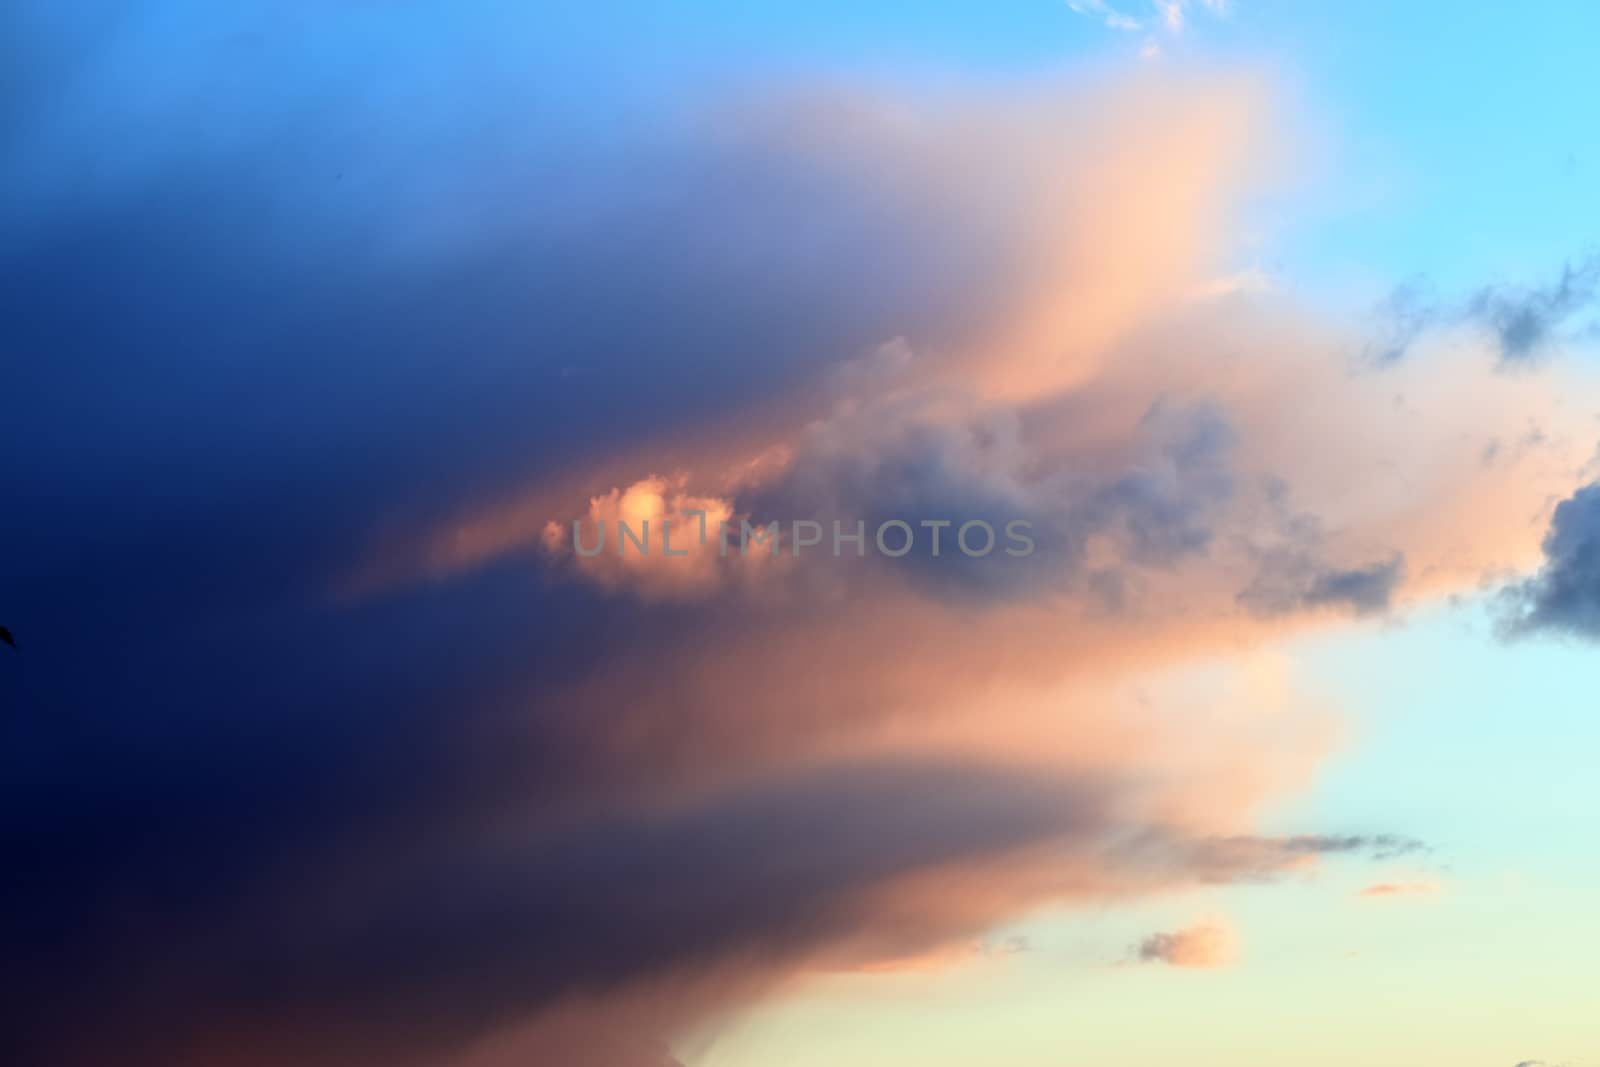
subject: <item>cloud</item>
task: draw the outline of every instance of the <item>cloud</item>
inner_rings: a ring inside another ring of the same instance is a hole
[[[247,1002],[263,1022],[332,1017],[345,1032],[337,1044],[366,1040],[427,1045],[503,1022],[576,990],[600,990],[709,970],[732,957],[757,974],[832,951],[842,960],[877,956],[949,931],[936,917],[925,931],[892,922],[896,885],[950,867],[1003,865],[1010,853],[1036,844],[1091,854],[1108,827],[1103,798],[1091,787],[957,765],[901,764],[829,768],[725,790],[662,810],[596,817],[498,840],[484,833],[421,853],[394,852],[374,868],[350,870],[348,885],[280,898],[295,909],[287,929],[269,916],[238,916],[231,935],[250,939],[254,968],[229,986],[190,994],[219,1012]],[[752,869],[750,851],[770,849],[769,860]]]
[[[1556,506],[1543,546],[1544,564],[1534,576],[1508,590],[1509,613],[1506,624],[1512,633],[1543,631],[1559,632],[1586,638],[1600,638],[1600,485],[1592,484],[1583,487]]]
[[[1379,305],[1377,334],[1366,343],[1366,359],[1377,366],[1391,366],[1401,361],[1424,334],[1436,328],[1459,325],[1487,334],[1503,367],[1535,360],[1565,340],[1560,332],[1568,323],[1593,305],[1600,286],[1600,256],[1591,255],[1575,263],[1565,263],[1556,282],[1540,286],[1487,285],[1452,308],[1433,295],[1425,278],[1414,279],[1397,286]]]
[[[1137,32],[1149,27],[1158,28],[1170,34],[1182,34],[1187,24],[1188,12],[1194,5],[1188,0],[1151,0],[1148,6],[1150,17],[1145,18],[1128,14],[1102,0],[1066,0],[1068,8],[1077,14],[1096,19],[1111,29],[1128,32]],[[1230,7],[1226,0],[1200,0],[1200,7],[1211,14],[1221,16],[1229,13]]]
[[[1570,487],[1571,421],[1552,415],[1548,443],[1485,471],[1478,458],[1566,389],[1562,379],[1493,383],[1471,366],[1402,365],[1385,377],[1346,374],[1344,334],[1258,293],[1195,299],[1229,244],[1233,204],[1265,179],[1264,86],[1240,79],[994,86],[747,86],[734,100],[612,99],[605,79],[552,60],[568,42],[463,20],[342,7],[313,36],[277,3],[104,29],[60,92],[27,76],[6,167],[22,192],[0,219],[0,288],[22,367],[0,391],[0,423],[30,442],[29,463],[5,465],[7,622],[30,633],[23,697],[5,717],[1,832],[18,862],[0,890],[0,948],[15,971],[18,1055],[49,1064],[437,1064],[661,1060],[664,1041],[809,970],[866,969],[971,943],[1022,912],[1296,874],[1415,846],[1385,835],[1268,838],[1252,832],[1263,807],[1303,787],[1338,736],[1321,701],[1272,680],[1204,698],[1175,685],[1150,707],[1136,697],[1163,668],[1249,649],[1346,608],[1454,591],[1537,550],[1526,516]],[[1015,569],[931,559],[739,568],[703,554],[645,562],[551,551],[549,524],[714,515],[871,517],[888,507],[1036,520],[1040,551]],[[1273,619],[1240,608],[1270,545],[1301,552]],[[1296,540],[1272,476],[1317,516],[1316,538]],[[551,49],[552,61],[479,62],[486,44]]]
[[[1252,835],[1208,836],[1173,842],[1160,837],[1149,839],[1160,846],[1157,855],[1164,856],[1175,849],[1183,855],[1186,869],[1192,870],[1201,882],[1272,881],[1289,872],[1302,871],[1323,856],[1354,856],[1377,862],[1429,851],[1425,843],[1398,835],[1380,834],[1376,835],[1292,835],[1284,837],[1264,837]],[[1137,859],[1138,851],[1134,850],[1129,856]]]
[[[1522,362],[1544,353],[1557,339],[1557,331],[1571,318],[1593,304],[1600,281],[1600,256],[1592,256],[1576,264],[1564,264],[1559,280],[1548,286],[1521,288],[1498,286],[1485,287],[1472,297],[1467,306],[1467,314],[1471,320],[1489,329],[1495,338],[1501,358],[1506,363]]]
[[[1137,960],[1147,963],[1162,963],[1174,967],[1198,969],[1213,969],[1223,967],[1233,962],[1237,955],[1236,937],[1230,928],[1220,923],[1207,923],[1175,931],[1154,933],[1143,939],[1134,950]]]
[[[587,515],[568,522],[550,522],[543,533],[545,550],[571,561],[582,574],[610,588],[626,586],[648,597],[691,598],[715,586],[723,578],[721,547],[724,531],[735,518],[730,503],[713,496],[693,496],[684,490],[682,477],[672,480],[654,475],[590,500]],[[729,566],[748,571],[771,557],[758,551],[749,555],[736,555]]]
[[[1304,554],[1290,552],[1265,556],[1261,571],[1251,586],[1241,593],[1241,602],[1267,615],[1278,615],[1329,607],[1343,608],[1361,616],[1387,611],[1403,574],[1403,556],[1348,569],[1331,569]]]
[[[1137,31],[1143,28],[1143,21],[1125,14],[1113,8],[1103,0],[1067,0],[1067,5],[1073,12],[1100,20],[1109,28],[1122,31]]]
[[[1342,566],[1327,561],[1323,523],[1314,515],[1297,511],[1290,504],[1288,486],[1274,479],[1264,486],[1272,520],[1266,532],[1252,541],[1252,550],[1257,558],[1257,570],[1250,584],[1239,594],[1239,602],[1256,615],[1274,617],[1329,608],[1344,609],[1360,616],[1386,612],[1404,577],[1404,556],[1398,554],[1390,560]]]
[[[1378,321],[1376,335],[1367,342],[1366,359],[1376,366],[1390,366],[1403,359],[1423,333],[1438,322],[1441,312],[1425,278],[1416,278],[1396,286],[1381,302],[1375,315]]]
[[[1394,883],[1387,882],[1368,885],[1359,891],[1358,896],[1365,898],[1382,898],[1399,896],[1434,895],[1439,891],[1438,884],[1431,882],[1416,882]]]

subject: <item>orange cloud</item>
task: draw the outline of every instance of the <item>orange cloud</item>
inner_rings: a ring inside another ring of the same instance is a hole
[[[1259,88],[1243,81],[1177,88],[1151,82],[1081,94],[1047,92],[1018,100],[953,103],[904,114],[887,105],[831,98],[763,116],[784,131],[785,151],[833,153],[854,161],[858,179],[947,216],[969,219],[994,211],[998,185],[1012,215],[1029,220],[1026,235],[1008,235],[1000,285],[975,296],[960,333],[926,342],[897,339],[857,361],[822,352],[816,377],[712,422],[702,421],[547,479],[511,500],[488,503],[415,540],[394,542],[356,584],[458,572],[546,538],[549,526],[597,515],[598,501],[670,482],[674,494],[732,512],[739,494],[837,474],[837,458],[934,435],[977,442],[999,432],[1004,448],[968,471],[971,487],[1010,490],[1066,519],[1084,507],[1084,474],[1117,472],[1181,490],[1185,474],[1147,433],[1151,411],[1209,404],[1234,436],[1222,486],[1215,490],[1205,558],[1175,574],[1139,572],[1148,601],[1175,596],[1219,620],[1264,604],[1280,615],[1320,614],[1341,604],[1335,578],[1402,562],[1381,591],[1396,603],[1475,588],[1487,579],[1533,566],[1551,502],[1570,494],[1589,452],[1586,406],[1594,384],[1580,370],[1508,377],[1488,351],[1423,353],[1381,373],[1353,363],[1360,339],[1301,310],[1285,294],[1215,285],[1237,199],[1272,171]],[[690,562],[581,562],[579,569],[612,588],[634,588],[647,596],[706,594],[721,585],[698,553]],[[1089,539],[1096,580],[1127,573],[1128,531]],[[981,147],[990,167],[979,172],[956,146]],[[902,160],[917,182],[889,176],[885,155]]]
[[[1317,839],[1260,839],[1250,829],[1262,807],[1303,787],[1341,735],[1336,710],[1302,691],[1269,646],[1293,631],[1465,589],[1536,560],[1543,514],[1573,484],[1588,449],[1584,382],[1571,372],[1507,380],[1486,352],[1417,359],[1382,374],[1353,364],[1354,337],[1268,286],[1228,282],[1235,202],[1271,174],[1277,153],[1260,84],[1220,82],[1055,88],[912,105],[867,93],[751,109],[715,129],[863,184],[880,210],[995,228],[983,286],[925,337],[915,321],[862,354],[826,352],[741,409],[628,442],[388,546],[362,583],[445,579],[537,545],[545,573],[610,596],[605,654],[496,695],[512,725],[496,736],[496,756],[577,767],[556,823],[616,817],[661,855],[673,855],[672,818],[835,802],[846,767],[874,810],[826,813],[841,853],[797,847],[822,825],[796,817],[782,840],[750,838],[749,874],[700,855],[708,882],[725,886],[724,916],[775,871],[811,892],[803,936],[768,937],[763,914],[748,929],[651,960],[651,978],[740,958],[758,987],[810,969],[870,969],[952,958],[997,921],[1049,903],[1118,900],[1210,883],[1277,877],[1358,845]],[[725,556],[696,542],[671,559],[659,542],[662,522],[690,530],[702,511],[708,522],[1027,516],[1040,536],[1035,557],[970,566],[953,557]],[[1182,967],[1221,967],[1237,955],[1232,929],[1217,921],[1146,938],[1138,957]],[[575,553],[568,531],[651,523],[652,552]],[[514,724],[543,714],[563,724],[557,741]],[[1534,419],[1542,433],[1515,455],[1491,446],[1527,435]],[[968,772],[931,784],[912,772],[951,765]],[[812,783],[778,803],[762,791],[795,779]],[[902,826],[910,811],[937,803],[939,820]],[[684,927],[704,916],[663,912]]]
[[[1441,889],[1437,883],[1425,881],[1398,883],[1378,883],[1367,886],[1359,891],[1358,896],[1365,898],[1384,898],[1400,896],[1429,896],[1437,894]]]
[[[581,574],[609,588],[628,588],[644,596],[669,599],[688,598],[714,590],[731,567],[746,571],[763,566],[781,566],[781,558],[761,551],[727,556],[723,546],[726,527],[735,518],[729,501],[710,495],[694,495],[685,490],[686,477],[669,479],[653,475],[590,499],[586,516],[562,523],[551,520],[543,531],[543,548],[553,555],[570,561]],[[737,544],[737,526],[732,543]]]
[[[1237,940],[1231,928],[1220,921],[1213,921],[1170,932],[1155,933],[1143,939],[1136,948],[1136,958],[1142,962],[1157,962],[1180,968],[1201,969],[1215,969],[1229,965],[1238,957]]]

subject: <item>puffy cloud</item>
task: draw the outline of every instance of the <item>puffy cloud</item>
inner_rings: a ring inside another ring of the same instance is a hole
[[[567,523],[550,522],[544,530],[543,547],[552,554],[572,560],[581,573],[608,587],[627,586],[647,596],[691,597],[715,586],[721,579],[722,542],[733,513],[730,503],[713,496],[694,496],[684,491],[682,477],[674,480],[653,476],[591,499],[587,515]],[[747,569],[772,556],[758,552],[733,556],[736,566]]]
[[[1547,629],[1588,638],[1600,637],[1600,485],[1591,484],[1583,487],[1556,507],[1543,546],[1545,563],[1534,577],[1514,587],[1509,594],[1512,609],[1507,625],[1515,634]]]
[[[1180,968],[1210,969],[1223,967],[1233,962],[1237,955],[1236,938],[1230,927],[1219,922],[1203,924],[1170,932],[1159,932],[1144,938],[1135,949],[1136,958],[1142,962],[1157,962]]]

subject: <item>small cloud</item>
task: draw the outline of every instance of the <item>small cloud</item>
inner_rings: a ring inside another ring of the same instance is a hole
[[[1170,966],[1195,969],[1212,969],[1226,966],[1236,958],[1237,952],[1236,940],[1230,928],[1218,922],[1210,922],[1171,932],[1160,932],[1149,935],[1136,946],[1134,954],[1138,961],[1146,963],[1162,963]]]
[[[1198,0],[1198,5],[1192,0],[1154,0],[1153,5],[1162,26],[1172,34],[1182,33],[1188,25],[1188,12],[1196,6],[1215,16],[1224,17],[1230,13],[1230,5],[1227,0]]]
[[[1359,891],[1358,895],[1363,898],[1382,898],[1402,896],[1426,896],[1436,894],[1439,890],[1438,884],[1430,882],[1407,882],[1405,883],[1377,883],[1366,887]]]
[[[1186,864],[1205,882],[1270,881],[1288,872],[1305,869],[1326,857],[1364,858],[1372,862],[1382,862],[1431,852],[1430,847],[1422,842],[1396,834],[1356,835],[1309,834],[1283,837],[1265,837],[1250,835],[1217,836],[1184,844]]]
[[[1216,299],[1241,294],[1255,294],[1268,293],[1276,290],[1277,284],[1272,276],[1258,267],[1253,267],[1230,274],[1217,276],[1198,284],[1189,291],[1191,299],[1199,300]],[[1160,55],[1160,45],[1152,39],[1146,46],[1146,52]]]
[[[1441,313],[1437,300],[1425,278],[1416,277],[1398,285],[1380,302],[1375,315],[1378,325],[1374,336],[1367,345],[1366,360],[1377,366],[1390,366],[1402,361],[1420,335],[1436,323]]]
[[[1006,956],[1022,954],[1031,951],[1032,945],[1028,938],[1022,935],[1013,935],[998,941],[986,941],[981,944],[981,954],[992,956]]]
[[[1469,301],[1466,314],[1470,320],[1490,331],[1497,343],[1502,361],[1506,363],[1525,361],[1542,353],[1555,338],[1557,331],[1571,318],[1591,306],[1600,290],[1600,255],[1593,255],[1578,264],[1564,264],[1560,277],[1553,284],[1533,287],[1488,286],[1482,289]]]
[[[1388,609],[1394,590],[1404,576],[1404,556],[1397,556],[1389,560],[1349,569],[1324,571],[1316,576],[1302,598],[1302,603],[1308,607],[1340,606],[1348,608],[1361,615],[1380,613]]]
[[[1067,0],[1067,6],[1075,13],[1100,20],[1103,24],[1112,29],[1127,32],[1134,32],[1143,28],[1142,22],[1113,8],[1103,0]]]
[[[1378,327],[1366,350],[1366,359],[1376,367],[1399,363],[1422,333],[1441,325],[1464,324],[1490,335],[1503,365],[1523,364],[1543,354],[1555,343],[1587,336],[1581,324],[1574,333],[1567,327],[1595,305],[1600,294],[1600,254],[1593,254],[1577,262],[1564,264],[1558,278],[1546,285],[1518,286],[1499,284],[1484,286],[1452,308],[1435,300],[1425,279],[1415,278],[1396,287],[1377,307]]]
[[[1538,574],[1508,590],[1506,596],[1513,611],[1503,624],[1511,636],[1538,631],[1554,631],[1591,639],[1600,639],[1600,482],[1583,487],[1557,506],[1543,544],[1544,563]]]
[[[1095,19],[1110,29],[1129,33],[1146,32],[1138,54],[1144,60],[1155,60],[1161,58],[1163,50],[1160,40],[1161,35],[1176,37],[1182,34],[1188,25],[1189,13],[1195,6],[1194,0],[1150,0],[1148,16],[1131,15],[1103,0],[1066,0],[1067,7],[1076,14]],[[1219,17],[1229,14],[1229,4],[1224,0],[1199,0],[1199,7]]]

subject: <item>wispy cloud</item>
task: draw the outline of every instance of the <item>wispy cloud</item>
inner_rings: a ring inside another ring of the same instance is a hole
[[[1463,326],[1487,337],[1503,366],[1523,365],[1550,352],[1564,342],[1586,336],[1594,324],[1563,334],[1594,306],[1600,291],[1600,255],[1592,255],[1564,264],[1555,280],[1545,284],[1525,285],[1500,283],[1483,286],[1466,298],[1446,303],[1434,294],[1426,278],[1415,278],[1398,285],[1382,299],[1375,313],[1376,327],[1366,349],[1367,360],[1378,366],[1391,366],[1400,362],[1429,330]]]
[[[1097,19],[1111,29],[1128,32],[1139,31],[1145,24],[1139,19],[1123,13],[1102,0],[1067,0],[1068,7],[1075,13]]]
[[[1124,32],[1152,31],[1152,36],[1145,41],[1142,54],[1152,56],[1160,54],[1160,47],[1155,34],[1178,35],[1183,33],[1189,24],[1189,14],[1196,6],[1194,0],[1149,0],[1142,14],[1133,14],[1126,8],[1115,7],[1106,0],[1066,0],[1068,6],[1073,12],[1096,20],[1111,29]],[[1230,6],[1227,0],[1199,0],[1198,8],[1220,17],[1229,13]]]
[[[1542,353],[1557,339],[1560,328],[1577,315],[1593,305],[1600,286],[1600,255],[1593,255],[1575,264],[1564,264],[1558,278],[1550,284],[1539,286],[1489,286],[1480,290],[1468,302],[1465,315],[1492,333],[1505,362],[1525,361]]]
[[[1403,896],[1425,896],[1434,895],[1439,892],[1439,884],[1432,882],[1414,881],[1412,882],[1387,882],[1368,885],[1358,892],[1359,896],[1365,898],[1381,898]]]

